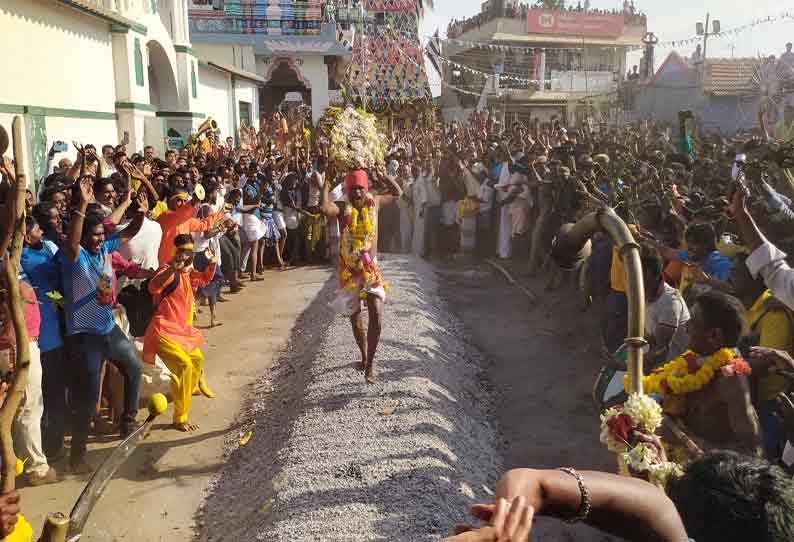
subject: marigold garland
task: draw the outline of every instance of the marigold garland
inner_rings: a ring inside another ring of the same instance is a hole
[[[366,205],[359,210],[350,204],[346,210],[341,242],[340,265],[340,286],[351,293],[359,291],[359,299],[365,300],[368,290],[382,286],[386,291],[389,285],[383,281],[377,262],[371,258],[369,252],[374,241],[375,229],[373,218],[375,203],[373,197],[368,194]]]
[[[737,357],[732,348],[723,348],[706,358],[699,367],[697,363],[697,354],[690,350],[659,368],[650,375],[643,377],[643,388],[646,393],[651,393],[663,396],[688,394],[701,390],[712,381],[718,369],[726,374],[750,374],[750,367],[741,357]],[[624,379],[624,386],[628,391],[628,375]]]

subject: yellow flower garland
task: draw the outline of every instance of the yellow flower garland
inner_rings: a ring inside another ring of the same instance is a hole
[[[361,286],[359,294],[360,299],[366,299],[368,288],[379,285],[388,291],[388,283],[383,281],[376,263],[365,264],[362,258],[362,252],[370,250],[374,241],[374,235],[375,229],[369,206],[365,206],[360,210],[350,206],[347,212],[350,218],[347,226],[342,233],[341,258],[343,266],[341,270],[341,277],[344,288],[353,293]],[[363,284],[359,285],[359,279],[363,279]]]
[[[666,396],[671,394],[678,395],[688,394],[701,390],[714,378],[716,371],[730,363],[734,357],[734,352],[732,348],[723,348],[706,358],[702,365],[693,373],[689,373],[689,364],[686,358],[697,354],[690,350],[656,370],[650,375],[643,377],[643,388],[646,393],[652,393]],[[628,374],[624,378],[624,386],[628,391]]]

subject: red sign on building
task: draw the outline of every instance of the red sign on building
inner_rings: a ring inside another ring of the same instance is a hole
[[[602,14],[587,12],[565,11],[556,11],[540,9],[530,9],[528,15],[528,23],[527,27],[528,33],[557,34],[596,37],[618,37],[622,35],[624,30],[624,15]]]

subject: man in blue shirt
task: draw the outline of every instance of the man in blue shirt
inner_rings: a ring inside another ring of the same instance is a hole
[[[74,472],[85,473],[92,470],[85,460],[87,436],[99,396],[102,361],[108,359],[118,368],[124,378],[125,393],[121,432],[122,437],[129,435],[137,426],[136,418],[138,407],[142,365],[136,348],[115,322],[113,315],[111,254],[119,249],[120,245],[136,235],[139,231],[148,208],[145,193],[138,194],[138,213],[127,228],[106,238],[102,216],[85,213],[94,196],[91,181],[83,178],[80,182],[80,205],[72,217],[69,234],[62,248],[62,265],[67,334],[73,337],[82,354],[77,372],[75,398],[77,405],[77,414],[71,442],[71,467]]]
[[[43,449],[46,456],[51,460],[57,459],[63,449],[66,406],[66,387],[67,373],[64,366],[63,353],[63,344],[57,307],[47,294],[61,291],[60,266],[58,259],[58,247],[52,242],[44,238],[44,232],[33,217],[27,216],[24,243],[21,258],[21,268],[26,278],[33,287],[38,301],[41,321],[38,344],[41,353],[42,373],[42,389],[44,408],[42,425]]]
[[[716,245],[716,234],[712,225],[707,223],[700,223],[689,226],[685,234],[688,250],[681,251],[679,257],[684,262],[692,262],[698,264],[706,275],[714,279],[725,282],[729,279],[732,265],[732,261],[717,250]]]

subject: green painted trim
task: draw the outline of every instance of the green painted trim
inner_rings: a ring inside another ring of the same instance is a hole
[[[136,83],[137,85],[142,87],[145,86],[144,80],[143,63],[143,59],[141,46],[140,39],[136,37],[134,40],[134,64]]]
[[[56,117],[75,118],[101,120],[117,120],[118,116],[115,112],[90,111],[69,109],[53,108],[44,108],[44,115],[48,117]]]
[[[114,33],[120,33],[125,34],[129,32],[130,28],[126,26],[118,24],[112,24],[111,27],[111,32]]]
[[[117,110],[118,109],[127,109],[140,110],[152,112],[156,112],[157,108],[151,104],[147,104],[130,102],[116,102],[115,106]]]
[[[17,114],[25,114],[25,106],[21,105],[4,104],[0,104],[0,113]]]
[[[146,26],[142,24],[138,23],[134,23],[131,25],[131,29],[136,32],[140,34],[145,36],[148,34],[148,30]]]
[[[192,97],[197,100],[197,84],[196,63],[191,61],[191,83]]]
[[[155,113],[157,117],[182,118],[195,118],[202,119],[207,118],[205,114],[193,112],[179,112],[163,111],[159,111]]]
[[[113,112],[92,111],[86,110],[56,108],[35,106],[8,104],[0,104],[0,113],[25,114],[35,115],[47,117],[56,117],[101,120],[117,120],[117,114]]]
[[[177,53],[186,53],[194,57],[198,57],[195,51],[191,47],[182,45],[174,45],[174,48]]]

